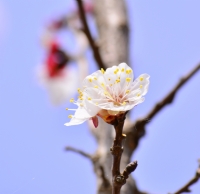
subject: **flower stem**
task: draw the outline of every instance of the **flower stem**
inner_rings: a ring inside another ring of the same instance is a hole
[[[124,121],[126,116],[126,114],[123,114],[118,116],[116,121],[114,125],[115,131],[116,133],[113,145],[111,148],[111,152],[113,156],[112,173],[112,194],[120,194],[120,191],[123,184],[125,184],[126,180],[124,176],[120,173],[120,163],[123,150],[122,143],[125,136],[122,134],[123,130]]]

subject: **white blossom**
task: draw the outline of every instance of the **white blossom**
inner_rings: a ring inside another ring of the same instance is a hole
[[[38,67],[37,75],[40,83],[47,91],[49,95],[51,103],[55,105],[59,105],[66,102],[66,100],[70,100],[70,96],[74,95],[75,91],[75,88],[78,87],[78,81],[76,78],[77,71],[74,69],[68,66],[64,67],[64,69],[62,69],[62,74],[58,76],[50,77],[49,74],[48,70],[46,67],[46,65],[43,65]]]
[[[80,124],[89,119],[99,116],[105,121],[109,123],[115,116],[123,113],[131,109],[138,104],[144,102],[144,95],[148,92],[149,80],[150,76],[148,74],[144,74],[140,75],[137,79],[133,81],[133,71],[126,63],[122,63],[117,66],[109,67],[105,72],[103,69],[99,70],[88,76],[84,80],[82,84],[82,88],[78,89],[79,96],[77,102],[73,99],[69,100],[78,106],[75,110],[75,115],[69,115],[69,118],[71,118],[70,122],[64,124],[67,126]]]

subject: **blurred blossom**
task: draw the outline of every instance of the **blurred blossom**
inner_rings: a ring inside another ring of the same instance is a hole
[[[68,17],[63,17],[59,20],[55,20],[49,25],[47,27],[42,35],[41,40],[42,44],[47,51],[45,63],[38,70],[39,79],[41,84],[48,90],[51,100],[53,104],[59,104],[63,103],[69,99],[69,97],[75,95],[76,89],[84,78],[85,78],[88,73],[88,64],[86,58],[86,52],[88,48],[88,41],[80,26],[80,22],[76,12]],[[77,52],[74,54],[70,53],[62,48],[61,44],[56,41],[57,32],[63,28],[72,31],[75,37],[78,48]],[[69,66],[69,62],[76,62],[71,64],[77,64],[76,68]]]
[[[74,115],[69,115],[69,118],[71,118],[70,122],[65,124],[67,126],[80,124],[89,119],[92,119],[95,127],[99,126],[98,125],[98,120],[96,116],[100,117],[106,122],[111,124],[117,115],[123,114],[145,100],[143,96],[147,93],[149,85],[149,80],[150,76],[148,74],[144,74],[140,75],[137,79],[133,81],[133,71],[126,63],[122,63],[118,66],[114,66],[109,68],[105,71],[103,69],[99,70],[88,76],[83,80],[82,88],[78,89],[79,96],[77,102],[73,99],[69,100],[78,106],[78,109],[68,109],[70,110],[74,110],[76,111]]]

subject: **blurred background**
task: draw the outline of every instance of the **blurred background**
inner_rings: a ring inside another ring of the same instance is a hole
[[[0,0],[0,109],[1,113],[0,136],[0,193],[5,194],[50,194],[83,193],[92,194],[96,192],[96,181],[90,161],[76,154],[63,150],[68,145],[93,153],[96,147],[96,143],[87,127],[87,123],[77,126],[67,127],[63,125],[69,120],[65,108],[71,106],[68,102],[56,107],[52,105],[45,90],[39,86],[36,73],[37,65],[44,61],[44,51],[40,43],[40,36],[46,24],[50,20],[71,12],[77,6],[74,0],[44,0],[40,1],[26,0]],[[131,33],[130,50],[130,60],[136,77],[143,73],[151,74],[151,83],[145,102],[134,109],[132,116],[133,120],[145,115],[154,105],[158,101],[164,97],[183,75],[187,74],[200,60],[200,34],[199,13],[200,1],[178,0],[174,1],[144,0],[126,0]],[[165,107],[149,124],[147,128],[147,134],[143,139],[133,159],[138,160],[139,166],[133,175],[140,189],[152,194],[166,193],[175,191],[192,178],[198,165],[197,161],[200,156],[200,86],[200,75],[198,71],[179,91],[172,105]],[[97,69],[90,50],[87,52],[90,73]],[[200,181],[191,187],[193,194],[200,194]],[[63,34],[63,40],[69,49],[73,49],[73,41],[66,42],[67,38]],[[89,18],[90,24],[94,34],[96,34],[93,20]]]

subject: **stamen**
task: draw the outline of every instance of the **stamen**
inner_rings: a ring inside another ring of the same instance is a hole
[[[88,100],[91,100],[90,96],[89,98],[88,96]]]
[[[130,93],[130,90],[126,90],[126,94]]]
[[[95,84],[94,88],[98,88],[97,84],[96,86]]]
[[[91,82],[92,82],[92,78],[88,78],[88,81]]]
[[[139,78],[141,82],[142,81],[145,79],[142,77]]]
[[[101,68],[101,69],[102,74],[106,73],[105,72],[103,68]]]
[[[123,69],[122,67],[121,72],[124,72],[124,68]]]
[[[72,104],[74,102],[74,98],[71,98],[70,101]]]
[[[126,80],[128,82],[132,81],[130,80],[132,79],[127,77]]]
[[[131,69],[127,69],[126,72],[126,74],[129,74],[133,71]]]
[[[117,78],[116,83],[119,83],[120,81],[120,79],[118,79]]]
[[[68,119],[69,117],[70,119],[74,116],[72,115],[68,115]]]
[[[142,85],[138,86],[140,87],[140,89],[144,86]]]

